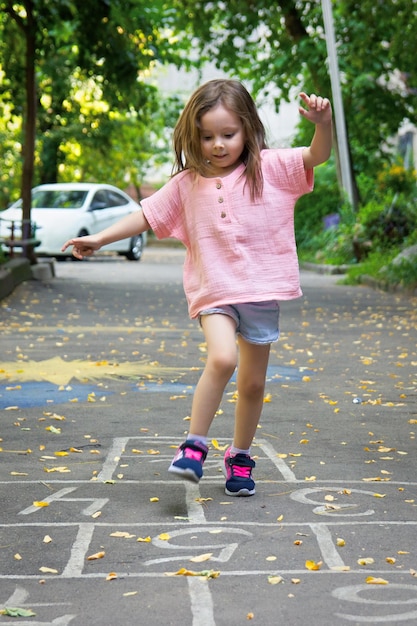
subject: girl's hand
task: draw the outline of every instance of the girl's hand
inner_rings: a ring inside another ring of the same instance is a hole
[[[303,92],[299,94],[306,107],[299,106],[299,113],[309,121],[315,124],[322,124],[331,122],[332,116],[332,111],[329,99],[314,94],[308,95]]]
[[[84,237],[79,237],[68,240],[62,247],[61,250],[63,253],[69,246],[73,245],[72,255],[81,261],[85,257],[93,255],[95,251],[100,249],[101,245],[94,236],[86,236]]]

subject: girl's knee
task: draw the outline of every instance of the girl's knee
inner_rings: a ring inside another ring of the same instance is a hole
[[[243,381],[239,381],[238,387],[238,391],[239,395],[249,397],[255,398],[259,396],[263,396],[265,387],[265,379],[258,379],[254,378],[250,378]]]
[[[208,360],[207,367],[215,371],[218,375],[223,376],[227,378],[231,377],[236,367],[237,363],[236,355],[232,354],[228,354],[223,354],[212,355]]]

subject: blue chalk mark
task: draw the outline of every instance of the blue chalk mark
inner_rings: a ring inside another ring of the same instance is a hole
[[[86,402],[90,394],[95,394],[97,401],[103,396],[110,396],[117,392],[112,387],[112,382],[108,381],[105,387],[88,383],[72,383],[64,388],[45,381],[40,382],[28,382],[20,383],[20,389],[8,390],[11,386],[10,381],[6,384],[0,384],[0,411],[12,406],[16,406],[20,409],[43,406],[50,406],[64,404],[77,399],[78,402]],[[178,395],[190,395],[194,393],[195,385],[188,385],[184,380],[176,382],[164,382],[160,383],[146,382],[142,385],[135,383],[129,383],[130,390],[141,393],[167,393]],[[294,367],[269,365],[267,372],[267,384],[287,382],[300,382],[306,373]],[[236,382],[236,374],[234,374],[229,382]]]
[[[71,389],[62,388],[49,382],[43,381],[38,382],[30,382],[18,383],[21,388],[9,391],[7,388],[13,386],[9,383],[0,385],[0,409],[6,409],[7,407],[16,406],[20,408],[26,408],[66,403],[72,400],[76,399],[80,402],[88,400],[88,395],[94,393],[98,400],[102,396],[108,396],[115,392],[97,385],[76,383],[70,385]]]

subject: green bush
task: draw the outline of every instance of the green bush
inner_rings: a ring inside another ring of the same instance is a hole
[[[375,252],[370,252],[366,259],[362,263],[354,265],[348,268],[344,282],[347,284],[360,284],[363,276],[369,276],[382,281],[383,277],[381,270],[394,258],[396,253],[392,252],[388,257],[384,252],[377,251]]]
[[[384,164],[377,177],[378,190],[382,193],[401,194],[405,194],[406,196],[415,195],[417,178],[416,177],[416,171],[412,169],[406,169],[401,159],[397,158],[394,163],[388,164]]]
[[[316,185],[314,193],[300,199],[297,204],[295,220],[298,251],[302,261],[350,266],[345,281],[352,284],[360,283],[364,275],[371,276],[382,285],[400,285],[406,288],[417,288],[417,259],[393,262],[394,258],[405,248],[417,243],[417,180],[415,171],[406,169],[398,159],[394,164],[384,164],[375,178],[361,172],[356,178],[360,200],[360,207],[356,213],[348,203],[341,203],[333,162],[321,167],[316,170]],[[324,218],[331,213],[338,213],[339,223],[329,228],[324,228]]]
[[[400,244],[417,229],[417,214],[415,200],[406,198],[402,193],[394,196],[391,201],[389,197],[382,198],[382,202],[376,199],[372,200],[362,207],[358,213],[357,222],[362,225],[364,238],[368,239],[372,242],[372,246],[379,249],[388,248]]]
[[[375,279],[383,286],[400,286],[409,289],[417,288],[417,265],[415,257],[409,260],[404,259],[399,263],[394,261],[399,252],[399,248],[394,248],[389,251],[371,251],[363,263],[350,267],[347,272],[343,282],[346,284],[358,284],[362,282],[364,276],[369,276]]]
[[[417,259],[415,257],[411,259],[403,259],[398,263],[390,263],[384,270],[384,277],[389,284],[399,285],[408,289],[417,287]]]

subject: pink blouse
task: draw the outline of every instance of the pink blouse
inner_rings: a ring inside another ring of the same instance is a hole
[[[243,163],[230,174],[221,178],[205,178],[186,170],[171,178],[159,191],[141,202],[145,216],[158,239],[172,237],[181,241],[187,248],[184,269],[184,288],[191,318],[196,318],[201,310],[224,304],[294,299],[302,295],[299,279],[299,272],[294,230],[294,208],[296,200],[313,189],[313,170],[305,170],[302,157],[302,148],[290,149],[268,149],[261,152],[264,183],[262,198],[252,203],[248,187],[245,183],[245,167]]]

